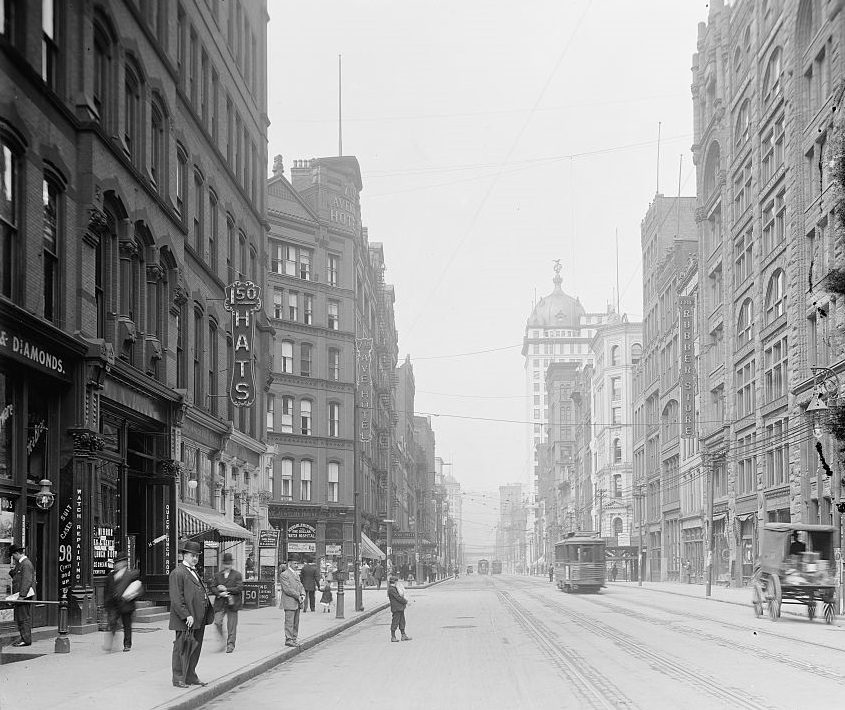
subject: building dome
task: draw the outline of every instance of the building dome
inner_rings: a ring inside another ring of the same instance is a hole
[[[580,317],[586,313],[578,298],[574,298],[563,292],[561,287],[562,279],[560,275],[561,266],[557,261],[555,266],[554,287],[552,293],[541,299],[535,306],[527,322],[527,327],[554,328],[580,326]]]

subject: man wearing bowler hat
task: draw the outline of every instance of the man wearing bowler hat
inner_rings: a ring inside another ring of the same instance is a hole
[[[200,543],[193,541],[184,541],[178,549],[183,553],[183,559],[169,575],[169,593],[171,605],[169,629],[176,631],[172,655],[172,682],[175,687],[186,688],[191,685],[207,685],[196,676],[196,669],[202,648],[207,609],[209,605],[208,593],[196,567],[201,550]]]
[[[235,647],[238,619],[238,612],[242,606],[243,590],[243,579],[241,573],[233,569],[233,557],[231,553],[225,552],[222,557],[222,568],[214,575],[212,591],[215,595],[214,609],[215,613],[214,623],[221,637],[225,639],[225,645],[226,653],[232,653]],[[227,632],[226,636],[223,635],[223,623],[225,617]]]
[[[136,605],[136,601],[142,589],[139,579],[139,571],[128,568],[128,556],[122,553],[116,556],[113,569],[107,576],[104,593],[104,603],[108,618],[108,628],[104,643],[104,650],[111,651],[115,633],[120,622],[123,628],[123,652],[130,652],[132,645],[132,619]]]
[[[12,592],[15,599],[28,600],[15,604],[14,611],[14,618],[18,627],[20,639],[11,645],[18,647],[31,645],[32,613],[32,607],[30,601],[35,599],[35,591],[36,581],[34,565],[25,553],[25,547],[14,544],[10,548],[11,557],[15,560],[15,566],[8,572],[12,578]]]

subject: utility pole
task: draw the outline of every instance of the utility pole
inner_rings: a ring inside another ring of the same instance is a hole
[[[637,509],[639,521],[639,527],[640,531],[639,538],[638,563],[638,586],[642,586],[644,577],[645,557],[645,547],[643,543],[645,513],[644,512],[644,506],[642,502],[645,498],[645,484],[638,484],[634,486],[634,497],[637,501]]]
[[[714,507],[716,460],[711,454],[709,470],[708,491],[708,532],[707,553],[705,562],[706,576],[705,597],[711,596],[713,573],[713,562],[715,539],[713,517],[714,511]]]

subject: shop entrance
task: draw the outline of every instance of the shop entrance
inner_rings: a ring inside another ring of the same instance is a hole
[[[28,506],[26,518],[26,541],[27,555],[32,562],[35,569],[36,580],[35,599],[40,600],[46,599],[45,595],[52,587],[49,576],[50,571],[46,513],[38,508]],[[49,625],[49,615],[48,604],[34,604],[32,610],[32,627],[39,627]]]

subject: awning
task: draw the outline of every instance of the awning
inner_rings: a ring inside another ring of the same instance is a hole
[[[361,556],[366,558],[373,559],[384,560],[386,556],[368,536],[361,531]]]
[[[209,509],[203,509],[191,506],[179,506],[179,534],[182,539],[198,537],[208,532],[216,531],[221,538],[230,538],[252,540],[255,536],[248,530],[227,519],[221,514]]]

